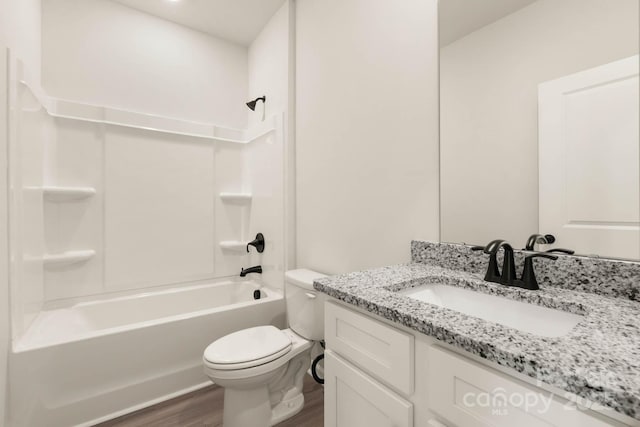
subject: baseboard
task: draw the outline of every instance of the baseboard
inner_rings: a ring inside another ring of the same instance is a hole
[[[115,419],[149,407],[196,391],[212,385],[211,381],[207,381],[166,395],[130,407],[107,415],[76,426],[77,427],[91,427],[101,423]]]

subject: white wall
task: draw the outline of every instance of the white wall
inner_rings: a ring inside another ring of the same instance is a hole
[[[6,408],[7,400],[7,357],[10,350],[10,341],[11,335],[9,315],[8,236],[8,217],[7,170],[8,160],[7,156],[8,136],[8,75],[9,59],[5,48],[10,47],[13,58],[18,58],[24,61],[26,72],[22,77],[30,83],[40,83],[40,0],[0,0],[0,425],[4,425],[7,414]]]
[[[297,264],[329,273],[337,273],[410,261],[410,239],[438,240],[438,79],[437,4],[435,0],[405,0],[401,2],[382,0],[297,0],[296,40]]]
[[[246,48],[135,10],[114,2],[105,0],[43,0],[43,86],[50,96],[88,103],[111,106],[124,109],[240,128],[246,127],[247,69],[247,52]]]
[[[638,0],[540,0],[443,48],[441,54],[442,241],[482,244],[496,238],[505,238],[517,244],[524,244],[528,235],[538,231],[537,97],[537,87],[539,83],[629,56],[638,52]]]
[[[7,51],[4,46],[5,39],[0,34],[0,426],[4,425],[7,396],[7,358],[10,347],[9,300],[8,265],[8,241],[7,180],[7,128],[8,122],[7,99],[8,93],[7,89],[8,71]],[[0,7],[0,15],[3,15],[4,9]]]
[[[33,84],[39,84],[41,79],[41,0],[0,0],[0,40],[12,50],[12,55],[22,61],[25,65],[25,80]]]
[[[266,112],[267,117],[287,111],[288,105],[289,83],[288,74],[289,58],[289,10],[291,6],[288,0],[274,15],[249,47],[248,54],[248,99],[254,99],[262,95],[267,95]],[[247,109],[249,127],[261,120],[262,105],[258,104],[255,113]]]
[[[263,232],[267,243],[265,252],[259,256],[253,250],[249,260],[250,265],[262,264],[263,268],[263,280],[271,286],[282,287],[283,282],[285,249],[285,227],[291,232],[290,224],[285,223],[284,209],[285,199],[285,148],[290,142],[285,127],[277,134],[248,145],[245,150],[244,178],[253,195],[248,233],[248,238],[254,237],[257,232]],[[265,95],[267,99],[266,106],[266,118],[277,114],[283,120],[289,116],[289,86],[290,2],[286,2],[274,15],[249,47],[249,100]],[[248,110],[248,119],[250,126],[260,122],[262,115],[262,104],[258,104],[255,112]]]

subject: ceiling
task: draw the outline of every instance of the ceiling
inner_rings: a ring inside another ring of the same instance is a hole
[[[286,0],[119,0],[113,0],[119,3],[146,13],[183,25],[235,43],[247,46],[252,42],[269,20]],[[439,0],[440,45],[444,46],[464,36],[532,3],[537,0]]]
[[[536,1],[537,0],[440,0],[439,7],[440,46],[445,46],[483,27]]]
[[[142,0],[113,0],[119,3],[146,13],[186,26],[235,43],[247,46],[254,40],[270,19],[286,0]]]

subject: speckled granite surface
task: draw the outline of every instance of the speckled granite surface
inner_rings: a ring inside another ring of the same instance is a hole
[[[413,263],[324,278],[313,282],[316,289],[342,301],[403,325],[486,359],[634,418],[640,420],[640,303],[625,298],[615,298],[554,286],[547,286],[536,292],[484,282],[481,274],[449,269],[423,263]],[[557,339],[538,336],[409,298],[393,291],[429,283],[436,283],[461,287],[583,315],[584,319],[568,334]],[[480,263],[483,271],[485,260]]]
[[[593,293],[606,296],[617,297],[640,301],[640,263],[626,261],[555,254],[559,256],[557,261],[534,259],[536,276],[541,287],[552,285],[574,290]],[[452,269],[485,275],[489,257],[480,251],[471,251],[470,246],[458,244],[438,243],[419,241],[412,241],[411,246],[411,256],[412,262],[420,262]],[[516,250],[515,254],[517,271],[521,273],[524,256]]]

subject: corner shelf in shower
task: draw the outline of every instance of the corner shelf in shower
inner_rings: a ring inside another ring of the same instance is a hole
[[[219,245],[222,250],[235,251],[237,252],[244,251],[246,252],[247,243],[246,242],[236,241],[222,241],[218,243],[220,244]]]
[[[42,189],[45,200],[56,202],[65,202],[85,199],[91,197],[96,194],[96,190],[91,187],[67,187],[45,186]]]
[[[89,260],[95,256],[95,250],[77,250],[75,251],[70,251],[54,254],[45,254],[43,257],[43,263],[45,266],[55,266],[57,267],[71,265],[78,263],[85,262]]]
[[[219,195],[222,201],[233,203],[246,203],[251,201],[252,197],[252,193],[237,193],[225,192],[221,192]]]

